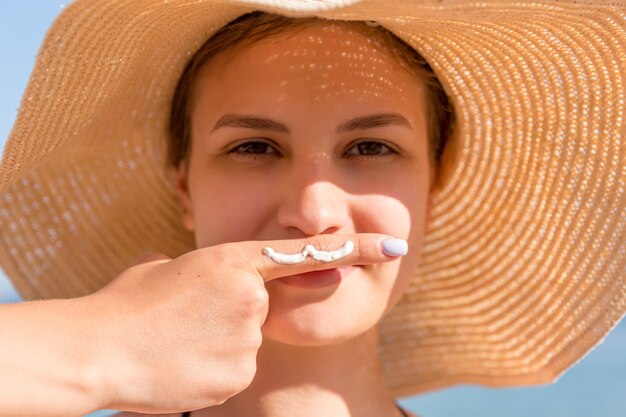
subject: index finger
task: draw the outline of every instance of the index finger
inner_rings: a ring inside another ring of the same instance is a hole
[[[392,261],[408,253],[408,247],[406,241],[382,234],[363,233],[347,235],[335,235],[327,234],[298,239],[247,242],[243,249],[245,258],[250,261],[258,273],[266,282],[273,279],[296,274],[351,265],[363,265],[380,263]]]

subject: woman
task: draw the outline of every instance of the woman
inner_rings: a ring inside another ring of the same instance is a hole
[[[501,386],[551,382],[596,343],[624,314],[623,195],[609,188],[624,181],[619,162],[618,112],[606,115],[623,92],[622,71],[608,70],[616,60],[579,63],[586,72],[610,75],[576,80],[557,58],[551,61],[527,45],[545,45],[530,32],[526,44],[515,36],[521,21],[545,36],[550,18],[562,22],[563,16],[516,5],[490,9],[491,16],[455,36],[453,16],[459,29],[486,11],[458,6],[404,6],[431,27],[421,28],[398,17],[381,17],[382,9],[356,5],[317,11],[321,16],[367,20],[353,24],[312,19],[282,29],[277,18],[257,13],[241,18],[244,9],[212,2],[99,6],[77,1],[60,20],[55,33],[90,33],[95,46],[112,35],[93,24],[120,16],[137,31],[132,37],[121,31],[92,58],[95,69],[110,64],[110,71],[70,73],[67,65],[47,87],[30,87],[39,103],[48,104],[51,90],[75,81],[62,109],[80,113],[47,130],[75,136],[49,145],[54,161],[22,151],[21,161],[31,161],[30,175],[12,156],[12,146],[33,136],[20,130],[32,112],[26,103],[8,146],[2,179],[7,227],[14,200],[54,203],[46,207],[23,204],[35,220],[41,212],[66,223],[66,228],[31,225],[38,239],[44,229],[63,245],[11,254],[16,259],[39,257],[50,263],[11,269],[10,249],[26,245],[5,236],[1,262],[22,292],[33,298],[83,295],[119,273],[136,251],[155,247],[172,256],[200,247],[173,260],[163,254],[147,257],[89,296],[57,302],[75,315],[78,330],[93,329],[97,354],[85,356],[83,410],[103,407],[155,413],[195,410],[191,415],[401,415],[393,396],[464,382]],[[446,108],[425,64],[420,71],[386,42],[373,18],[427,51],[459,111],[458,148],[448,141],[441,168],[437,142],[446,136]],[[214,54],[206,44],[177,82],[190,52],[201,36],[239,17],[222,35],[243,32],[247,37]],[[170,146],[169,161],[177,168],[172,178],[182,212],[177,214],[161,161],[164,114],[173,99],[172,137],[180,142]],[[321,252],[349,248],[328,265],[306,257],[296,265],[277,264],[266,247],[288,255],[299,253],[308,243]],[[568,20],[588,23],[613,18],[624,9],[572,7]],[[562,92],[584,92],[589,80],[600,115],[577,109]],[[586,52],[611,44],[615,58],[624,48],[624,28],[617,26],[597,44],[588,43]],[[567,123],[576,147],[603,157],[584,157],[565,146],[563,122],[570,116],[584,117],[581,124]],[[50,59],[84,50],[68,39],[40,57],[44,69]],[[602,220],[590,221],[580,205],[590,201]],[[82,245],[85,255],[66,263],[70,245]],[[517,8],[520,15],[493,31],[492,26]],[[444,22],[452,34],[436,34]],[[596,140],[602,127],[608,144]],[[64,200],[72,192],[81,193],[73,202]],[[260,19],[245,30],[236,25]],[[566,44],[567,32],[553,34]],[[62,186],[74,191],[50,193]]]

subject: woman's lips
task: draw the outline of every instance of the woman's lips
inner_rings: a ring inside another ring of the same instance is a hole
[[[325,287],[339,284],[341,280],[354,270],[355,266],[348,266],[350,267],[345,267],[308,272],[284,277],[277,279],[277,281],[289,286],[312,289]]]

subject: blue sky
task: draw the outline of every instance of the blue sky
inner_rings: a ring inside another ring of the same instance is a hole
[[[591,352],[584,360],[569,371],[555,384],[543,387],[493,389],[471,386],[461,386],[418,397],[403,399],[402,403],[424,417],[464,416],[499,417],[545,416],[556,417],[581,417],[585,416],[626,417],[626,323],[623,321],[614,332],[607,337],[606,341]],[[22,93],[26,85],[39,46],[50,23],[61,10],[64,3],[44,0],[20,0],[11,2],[7,1],[0,3],[0,63],[0,118],[0,145],[3,145],[10,131]],[[17,299],[0,272],[0,302]]]
[[[21,0],[17,1],[4,1],[0,3],[0,68],[0,146],[4,146],[5,141],[10,132],[23,91],[26,86],[39,46],[45,35],[47,29],[57,14],[61,11],[64,4],[57,1],[39,0]],[[0,272],[0,301],[15,300],[15,294],[5,278],[4,274]]]
[[[26,85],[39,46],[49,25],[62,8],[62,4],[57,1],[37,0],[20,0],[20,1],[0,3],[0,63],[0,112],[0,142],[4,143],[14,119],[21,95]]]

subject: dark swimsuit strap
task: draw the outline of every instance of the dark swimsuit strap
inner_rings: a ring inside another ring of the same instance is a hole
[[[396,404],[397,407],[404,417],[409,417],[407,413],[400,405]],[[191,412],[185,412],[183,413],[182,413],[181,417],[190,417]]]
[[[398,404],[396,402],[396,405],[399,411],[402,413],[403,417],[409,417],[409,416],[405,410]]]

